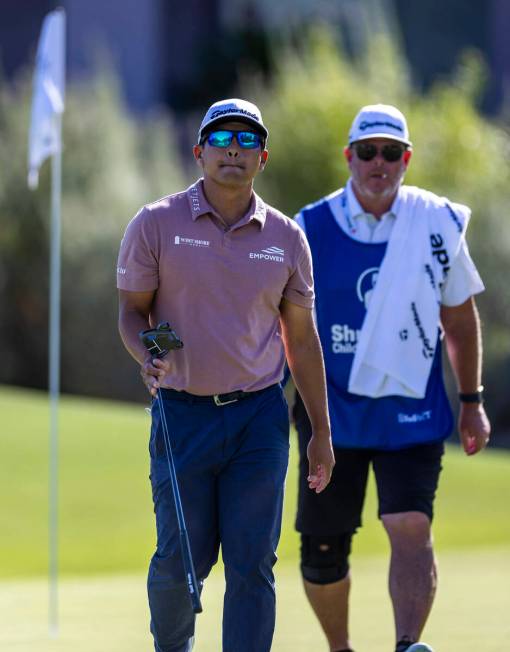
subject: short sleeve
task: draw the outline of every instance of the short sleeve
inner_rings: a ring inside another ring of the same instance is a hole
[[[302,212],[298,212],[294,217],[294,221],[303,231],[306,235],[306,229],[304,217]]]
[[[290,302],[306,308],[313,309],[314,305],[314,291],[312,261],[310,249],[304,233],[301,229],[297,229],[296,266],[288,281],[283,293],[284,298]]]
[[[156,244],[157,238],[148,212],[144,207],[129,223],[120,246],[117,268],[117,288],[122,290],[140,292],[156,290],[159,285],[159,269]]]
[[[470,297],[483,291],[485,287],[476,267],[470,256],[467,244],[464,239],[458,254],[452,264],[447,277],[442,289],[442,304],[451,307],[459,305],[463,303]]]

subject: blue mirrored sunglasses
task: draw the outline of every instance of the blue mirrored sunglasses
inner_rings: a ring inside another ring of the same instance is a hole
[[[208,141],[206,142],[213,147],[224,148],[230,147],[234,137],[235,137],[240,147],[244,149],[254,149],[260,147],[263,141],[262,136],[257,133],[249,131],[218,130],[210,133],[206,136],[202,142]]]

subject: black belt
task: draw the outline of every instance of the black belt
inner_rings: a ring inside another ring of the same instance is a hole
[[[180,391],[162,387],[159,391],[163,399],[186,401],[190,403],[213,403],[217,406],[222,406],[255,396],[273,388],[277,386],[277,383],[268,387],[258,390],[248,392],[240,390],[222,394],[208,395],[201,396],[192,394],[185,391]]]

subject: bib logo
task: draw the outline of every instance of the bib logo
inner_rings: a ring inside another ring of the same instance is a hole
[[[364,305],[367,310],[377,281],[379,271],[379,267],[373,267],[365,270],[359,277],[356,286],[356,291],[358,298]]]
[[[332,349],[333,353],[348,354],[354,354],[356,350],[356,346],[359,338],[360,331],[352,329],[346,324],[331,324]]]
[[[332,352],[336,354],[354,354],[360,334],[360,330],[353,328],[347,324],[331,324]],[[356,283],[356,293],[359,300],[364,306],[367,309],[373,293],[377,280],[379,271],[379,267],[373,267],[365,270],[360,274]]]
[[[420,413],[407,414],[405,413],[398,413],[397,419],[399,423],[408,423],[413,424],[432,419],[432,410],[427,410]]]

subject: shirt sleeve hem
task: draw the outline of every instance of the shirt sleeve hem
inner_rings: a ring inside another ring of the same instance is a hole
[[[284,292],[283,297],[291,303],[298,305],[304,308],[312,310],[314,307],[314,297],[305,297],[294,291],[290,292]]]
[[[155,291],[158,289],[158,285],[130,284],[117,282],[117,289],[126,291],[137,292],[144,292]]]
[[[466,291],[465,294],[457,296],[448,300],[443,299],[440,304],[447,307],[455,307],[461,305],[467,301],[471,297],[481,293],[485,291],[485,286],[481,285],[482,286],[476,286],[471,288]],[[463,298],[459,299],[460,296],[463,296]]]

